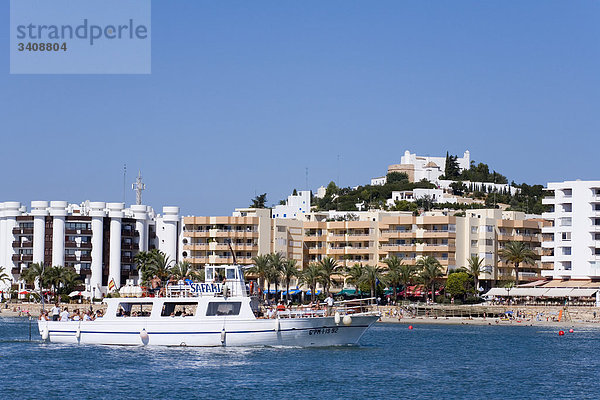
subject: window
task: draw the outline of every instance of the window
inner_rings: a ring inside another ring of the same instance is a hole
[[[209,302],[207,309],[206,316],[218,316],[235,315],[239,315],[241,306],[241,302]]]
[[[572,224],[572,219],[569,217],[565,217],[567,218],[561,218],[560,221],[560,225],[563,226],[571,226]]]
[[[571,239],[571,232],[562,232],[561,235],[562,241],[570,241]]]
[[[476,226],[472,226],[471,229],[471,233],[477,233],[478,229],[478,227]]]
[[[287,232],[286,231],[286,227],[284,226],[279,226],[277,227],[278,231],[278,232],[283,233]]]
[[[572,204],[570,203],[566,203],[562,205],[563,209],[563,212],[572,212]]]
[[[572,195],[572,189],[563,189],[563,196],[566,197],[571,197]]]
[[[478,244],[478,240],[471,240],[471,247],[476,247]]]
[[[152,302],[139,302],[135,303],[123,302],[118,305],[117,310],[117,317],[149,317],[152,309]]]
[[[596,255],[600,255],[600,248],[596,248],[593,250],[595,250],[594,254]]]
[[[197,303],[183,302],[165,302],[162,309],[161,314],[162,317],[180,317],[191,316],[195,315],[197,307]]]
[[[485,241],[485,245],[488,246],[493,246],[494,244],[494,243],[493,239],[486,239]]]
[[[571,247],[563,247],[562,250],[562,254],[565,255],[571,255]]]

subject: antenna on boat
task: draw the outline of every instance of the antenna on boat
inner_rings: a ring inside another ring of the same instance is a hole
[[[229,248],[231,251],[231,253],[233,257],[234,265],[237,265],[237,262],[235,254],[232,248],[231,241],[228,241]]]

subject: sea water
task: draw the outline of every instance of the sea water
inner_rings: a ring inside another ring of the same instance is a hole
[[[64,398],[69,399],[156,399],[179,398],[302,399],[306,398],[355,399],[445,399],[484,398],[501,399],[592,398],[600,394],[600,358],[597,354],[600,343],[600,329],[578,329],[563,336],[558,335],[559,328],[517,326],[417,325],[410,331],[406,325],[377,324],[364,335],[359,346],[314,348],[182,348],[67,345],[42,343],[32,320],[33,341],[29,341],[29,321],[24,318],[0,318],[0,399]]]

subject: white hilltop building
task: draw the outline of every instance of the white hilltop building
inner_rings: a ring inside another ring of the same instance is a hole
[[[95,298],[107,293],[108,283],[114,279],[117,289],[128,282],[137,283],[139,278],[134,262],[134,256],[139,252],[156,248],[164,252],[171,260],[178,261],[179,238],[181,229],[179,207],[167,206],[162,209],[162,215],[156,213],[150,206],[138,204],[126,208],[123,202],[94,202],[86,201],[80,204],[71,204],[65,201],[31,201],[30,209],[18,202],[7,201],[0,204],[0,264],[13,282],[0,283],[0,290],[5,289],[12,283],[19,283],[20,287],[25,287],[20,274],[33,263],[43,263],[47,266],[63,266],[73,268],[81,277],[87,291]]]
[[[297,218],[310,211],[311,205],[311,191],[300,191],[295,195],[293,194],[288,197],[285,205],[278,205],[273,208],[272,214],[272,218],[280,218],[282,219]]]
[[[410,182],[417,182],[425,179],[431,182],[436,182],[441,175],[445,174],[445,169],[446,157],[419,156],[407,150],[401,158],[401,163],[388,166],[388,173],[393,172],[403,172],[407,174]],[[470,167],[470,153],[467,149],[462,156],[456,159],[460,170],[467,169]]]

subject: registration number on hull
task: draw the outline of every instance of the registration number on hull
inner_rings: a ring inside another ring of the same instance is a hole
[[[309,335],[331,334],[334,334],[338,332],[338,328],[337,327],[335,328],[328,328],[312,329],[308,330]]]

